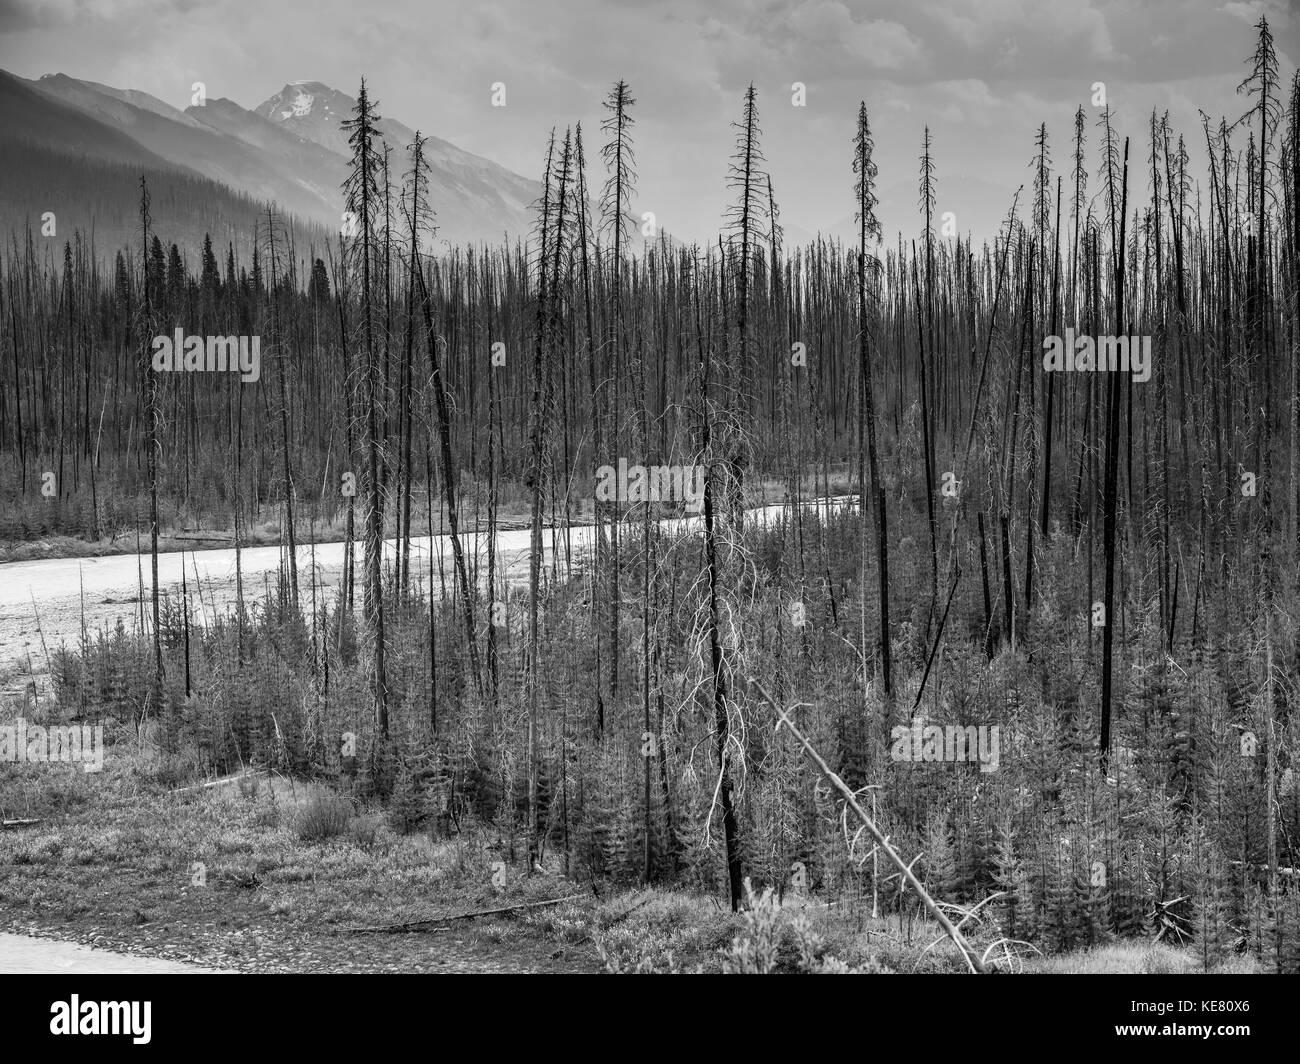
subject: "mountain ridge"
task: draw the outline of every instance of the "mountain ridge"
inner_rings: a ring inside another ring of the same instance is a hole
[[[228,98],[216,98],[180,110],[140,90],[118,88],[57,73],[30,80],[0,71],[9,80],[10,91],[0,95],[0,119],[17,145],[16,131],[25,130],[29,141],[59,152],[71,147],[92,158],[167,166],[213,179],[235,191],[278,206],[282,211],[338,230],[344,207],[341,185],[348,172],[348,149],[342,125],[356,104],[352,97],[319,81],[286,82],[284,89],[251,110]],[[425,145],[438,239],[455,245],[527,238],[532,228],[532,205],[541,195],[541,184],[430,134]],[[394,154],[394,187],[400,186],[407,148],[416,133],[399,119],[383,117],[379,130]],[[13,86],[22,86],[64,109],[51,121],[63,134],[23,118],[22,110],[32,108],[31,96],[20,99]]]

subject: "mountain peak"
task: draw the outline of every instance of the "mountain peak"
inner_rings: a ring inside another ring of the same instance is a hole
[[[286,83],[281,91],[272,96],[256,108],[256,114],[291,133],[335,153],[347,156],[350,151],[342,125],[351,117],[356,102],[351,96],[319,81],[301,80]]]
[[[286,83],[282,90],[265,101],[256,110],[257,114],[277,125],[283,125],[296,134],[333,151],[340,151],[339,130],[341,123],[349,117],[354,100],[320,81],[299,80]]]

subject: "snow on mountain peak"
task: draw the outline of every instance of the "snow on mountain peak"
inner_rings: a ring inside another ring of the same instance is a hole
[[[264,103],[259,109],[259,113],[278,122],[287,122],[294,119],[307,119],[329,121],[341,96],[337,91],[317,81],[299,80],[286,83],[283,89]]]

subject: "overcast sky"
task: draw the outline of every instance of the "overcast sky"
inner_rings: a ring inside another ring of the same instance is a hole
[[[365,74],[382,112],[534,178],[540,175],[548,129],[582,120],[594,169],[602,98],[615,78],[626,78],[636,98],[637,211],[654,210],[661,226],[694,240],[717,232],[727,195],[724,180],[743,90],[756,84],[766,155],[783,221],[794,234],[843,224],[852,214],[851,142],[858,100],[865,98],[873,125],[887,230],[902,227],[913,236],[917,157],[925,124],[931,126],[940,211],[954,211],[959,229],[987,237],[1020,183],[1029,181],[1035,131],[1045,120],[1057,166],[1067,168],[1074,109],[1086,106],[1090,151],[1097,145],[1091,84],[1102,81],[1123,132],[1134,135],[1133,157],[1146,159],[1145,129],[1152,107],[1167,110],[1186,137],[1201,187],[1207,182],[1198,109],[1235,120],[1249,105],[1235,90],[1254,44],[1253,25],[1262,11],[1270,18],[1285,85],[1300,57],[1300,12],[1291,0],[710,0],[250,0],[0,0],[0,67],[29,78],[53,72],[146,91],[183,108],[194,80],[252,110],[291,80],[318,80],[353,94]],[[507,107],[491,107],[491,84],[507,85]],[[807,85],[807,107],[791,106],[791,83]]]

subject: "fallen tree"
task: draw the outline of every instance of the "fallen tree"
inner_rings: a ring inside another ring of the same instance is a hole
[[[460,920],[465,920],[488,916],[511,914],[519,911],[536,909],[585,898],[586,894],[574,894],[564,897],[540,901],[520,903],[507,906],[421,920],[369,927],[353,927],[339,928],[340,933],[397,933],[411,931],[433,931],[446,930],[445,926],[437,926]]]

